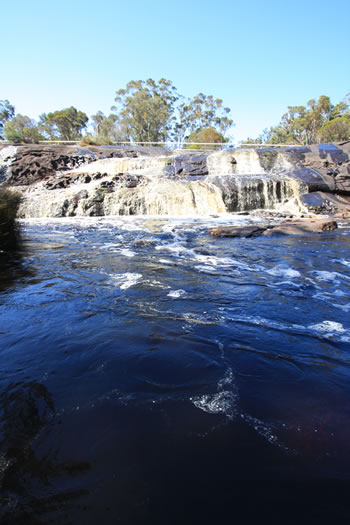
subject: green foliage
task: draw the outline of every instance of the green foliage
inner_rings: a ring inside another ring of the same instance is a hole
[[[133,81],[129,82],[125,89],[121,89],[117,91],[115,100],[116,105],[111,109],[117,111],[117,120],[126,132],[127,137],[135,141],[144,142],[152,142],[165,141],[168,137],[173,121],[174,105],[178,98],[177,91],[170,81],[163,78],[156,82],[153,79]]]
[[[186,142],[203,143],[221,143],[228,142],[228,139],[227,139],[213,127],[201,129],[200,130],[192,132],[186,140]],[[189,145],[189,149],[200,149],[201,147],[200,145],[192,144]],[[212,148],[215,149],[215,146]]]
[[[344,131],[346,134],[346,123],[330,126],[331,122],[344,117],[345,119],[349,106],[344,100],[334,106],[331,102],[329,96],[321,96],[317,101],[313,99],[308,102],[306,106],[288,106],[288,112],[283,115],[280,123],[275,127],[271,127],[268,131],[267,129],[256,139],[256,143],[285,144],[292,144],[292,143],[309,145],[318,142],[322,129],[329,137],[336,136],[340,136]],[[333,129],[334,133],[326,132],[327,129]],[[330,138],[326,140],[336,140]],[[336,128],[339,131],[335,132]]]
[[[152,79],[128,82],[126,88],[117,91],[116,101],[117,105],[111,109],[117,112],[117,121],[121,126],[126,138],[141,142],[158,142],[165,141],[171,138],[182,142],[187,135],[199,130],[212,128],[223,134],[233,125],[233,121],[229,118],[230,109],[223,106],[223,101],[200,93],[192,99],[186,99],[178,94],[177,90],[170,81],[163,78],[156,82]],[[103,114],[99,113],[92,117],[99,134],[101,133],[100,127],[104,125]]]
[[[334,119],[325,123],[322,127],[319,132],[319,137],[322,142],[335,142],[350,139],[350,116],[343,116]]]
[[[44,112],[40,117],[39,127],[43,134],[53,140],[58,139],[70,141],[79,139],[82,135],[82,130],[87,127],[88,119],[86,114],[78,110],[72,106],[72,107],[46,114]]]
[[[100,110],[96,114],[91,117],[93,124],[96,139],[102,143],[106,144],[123,141],[127,141],[128,139],[126,128],[125,124],[119,122],[118,117],[114,114],[110,114],[107,118]]]
[[[94,145],[99,146],[108,145],[112,145],[116,143],[112,140],[106,137],[100,136],[93,136],[88,134],[81,139],[80,144],[81,146]]]
[[[44,138],[40,133],[36,124],[34,120],[30,119],[28,116],[24,116],[18,113],[13,119],[6,122],[4,126],[4,132],[6,139],[11,142],[18,143],[37,143]]]
[[[15,107],[10,104],[8,100],[0,100],[0,138],[3,138],[3,129],[6,122],[12,119],[15,113]]]
[[[203,129],[214,128],[219,132],[225,134],[229,128],[233,126],[233,121],[229,117],[231,110],[223,105],[222,99],[214,99],[213,96],[207,96],[202,93],[200,93],[193,98],[181,103],[178,109],[179,118],[175,126],[175,131],[180,141],[188,134]]]
[[[18,240],[18,233],[15,219],[21,198],[19,194],[2,187],[0,190],[0,252],[15,248]]]

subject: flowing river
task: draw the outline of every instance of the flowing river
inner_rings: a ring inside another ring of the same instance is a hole
[[[345,505],[350,479],[350,229],[341,225],[335,232],[311,236],[262,237],[255,239],[213,239],[207,229],[221,223],[246,224],[255,218],[235,215],[228,218],[156,218],[148,217],[37,219],[22,221],[24,246],[20,254],[2,269],[0,285],[1,425],[0,479],[3,492],[1,523],[145,524],[244,523],[266,523],[342,523],[350,508]]]

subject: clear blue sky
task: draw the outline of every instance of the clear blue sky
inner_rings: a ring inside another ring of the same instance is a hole
[[[1,8],[1,60],[0,99],[9,99],[18,112],[36,119],[40,113],[74,106],[90,116],[99,109],[108,114],[116,92],[130,80],[165,77],[173,82],[181,94],[192,97],[199,92],[221,98],[231,109],[236,125],[232,132],[236,141],[259,134],[265,127],[277,124],[289,105],[298,105],[323,95],[329,95],[333,103],[340,101],[350,90],[349,58],[350,54],[350,0],[264,0],[229,1],[225,0],[178,0],[118,1],[60,0],[56,2],[19,0],[4,3]]]

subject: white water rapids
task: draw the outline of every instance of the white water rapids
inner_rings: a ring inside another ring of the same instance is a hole
[[[207,175],[195,176],[180,176],[175,174],[176,155],[153,157],[121,158],[102,159],[63,174],[72,177],[72,182],[66,187],[48,191],[45,180],[31,186],[25,191],[20,211],[20,218],[48,217],[81,216],[156,215],[187,217],[194,216],[205,216],[261,209],[276,209],[307,190],[305,185],[288,176],[288,170],[292,167],[286,156],[279,152],[272,157],[267,171],[257,152],[252,150],[214,152],[206,157]],[[134,183],[128,183],[128,177],[133,178]],[[192,162],[190,154],[187,162]]]

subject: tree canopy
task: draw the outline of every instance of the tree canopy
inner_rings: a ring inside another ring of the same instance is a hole
[[[0,100],[0,138],[3,138],[3,130],[5,123],[13,118],[15,114],[15,107],[11,105],[9,101],[7,100]]]
[[[344,100],[335,105],[332,104],[328,96],[321,96],[318,100],[312,99],[304,106],[289,106],[287,111],[282,117],[280,123],[276,126],[269,129],[265,129],[261,135],[256,139],[247,139],[257,143],[286,144],[293,143],[307,145],[319,142],[321,140],[345,140],[349,138],[349,133],[347,123],[349,119],[350,122],[349,106]],[[327,137],[337,137],[332,139]]]
[[[75,107],[71,106],[72,107],[46,114],[44,112],[40,117],[39,128],[45,136],[51,139],[60,139],[69,141],[81,138],[83,129],[85,129],[89,120],[87,115],[81,111],[78,111]]]
[[[119,124],[124,127],[128,137],[133,140],[143,142],[155,142],[167,140],[173,123],[174,105],[178,98],[177,90],[173,85],[171,81],[161,78],[157,83],[152,79],[133,81],[129,82],[125,89],[121,89],[117,91],[115,100],[116,104],[112,108],[116,113]]]
[[[12,142],[17,143],[37,143],[44,138],[40,133],[36,124],[35,120],[31,119],[30,117],[18,114],[11,120],[7,121],[4,126],[4,132],[6,139]]]
[[[159,142],[174,141],[180,143],[184,142],[213,143],[228,141],[227,134],[234,125],[230,108],[225,106],[222,99],[201,92],[192,98],[186,98],[179,93],[171,81],[162,77],[158,82],[150,78],[146,80],[132,80],[125,87],[116,91],[115,104],[107,117],[101,110],[91,116],[89,129],[87,115],[73,106],[60,110],[40,115],[38,124],[29,117],[19,114],[15,116],[15,107],[7,100],[0,100],[0,139],[4,138],[16,142],[36,142],[43,139],[70,141],[80,140],[84,136],[85,144],[110,144],[123,141],[150,142]],[[289,106],[278,124],[266,129],[256,138],[248,138],[245,142],[255,144],[297,144],[306,145],[320,142],[350,140],[350,92],[344,99],[336,104],[331,103],[330,97],[324,95],[309,101],[304,105]]]
[[[189,134],[202,130],[211,128],[220,133],[225,134],[229,128],[233,126],[233,120],[228,117],[231,111],[228,107],[224,107],[221,99],[216,99],[212,96],[207,96],[200,92],[198,95],[180,104],[178,111],[179,117],[175,127],[180,141]]]
[[[228,139],[226,138],[213,127],[205,128],[193,132],[187,137],[186,141],[193,143],[221,143],[228,142]],[[196,149],[200,148],[200,145],[196,144],[193,144],[189,147],[192,149]]]

